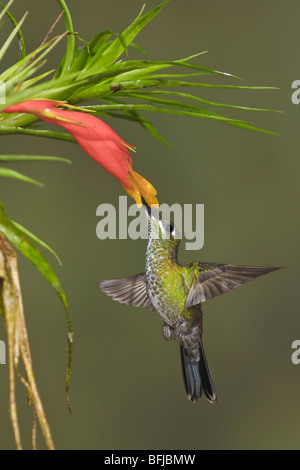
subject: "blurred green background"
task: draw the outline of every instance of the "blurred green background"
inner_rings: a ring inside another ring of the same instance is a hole
[[[42,163],[15,164],[13,168],[46,183],[44,189],[12,180],[1,179],[1,196],[9,215],[48,243],[63,259],[63,267],[51,259],[67,293],[74,326],[74,363],[71,393],[73,420],[69,417],[64,395],[66,356],[66,332],[63,308],[55,294],[32,265],[20,255],[19,262],[26,315],[36,376],[57,449],[168,449],[299,448],[300,436],[300,368],[291,363],[291,341],[300,338],[299,293],[299,147],[300,109],[291,102],[291,82],[299,78],[299,6],[297,2],[286,5],[281,1],[195,0],[172,0],[138,37],[137,42],[148,51],[153,60],[173,60],[207,49],[209,53],[197,59],[197,63],[244,77],[244,85],[269,85],[281,87],[279,91],[239,91],[209,90],[198,95],[223,102],[280,109],[284,114],[234,112],[235,116],[252,120],[260,126],[279,132],[279,137],[250,132],[209,121],[154,114],[147,116],[174,147],[172,152],[137,125],[119,120],[106,120],[124,139],[137,147],[133,168],[152,182],[159,192],[159,202],[205,203],[205,244],[201,252],[180,250],[180,262],[197,260],[286,267],[204,305],[204,344],[218,393],[218,403],[211,406],[204,398],[194,405],[186,399],[181,373],[178,344],[166,342],[161,335],[161,318],[147,309],[135,309],[116,303],[101,293],[96,284],[98,280],[131,275],[144,270],[145,240],[98,240],[96,236],[96,208],[103,201],[118,205],[118,195],[124,194],[119,183],[84,154],[80,148],[72,144],[19,136],[1,136],[1,153],[47,154],[69,157],[74,164]],[[144,2],[113,0],[68,1],[76,30],[87,40],[100,30],[122,31],[136,15]],[[59,11],[56,1],[16,0],[12,11],[19,19],[26,9],[30,12],[23,29],[28,51],[39,45]],[[8,410],[8,366],[0,365],[0,449],[12,449],[14,445]],[[31,411],[27,408],[24,387],[18,385],[18,399],[24,446],[30,447]],[[54,51],[49,59],[48,68],[57,66],[63,47]],[[17,57],[17,44],[6,61],[11,64]],[[0,321],[0,339],[5,339],[4,323]],[[5,35],[11,26],[4,24],[0,33]],[[148,10],[159,2],[147,1]]]

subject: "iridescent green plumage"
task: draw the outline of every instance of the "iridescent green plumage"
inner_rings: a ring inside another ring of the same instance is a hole
[[[179,341],[180,345],[183,375],[188,398],[194,402],[204,393],[210,402],[216,402],[216,392],[205,354],[202,342],[202,303],[209,299],[222,294],[257,277],[280,268],[268,267],[237,266],[228,264],[208,263],[195,262],[185,266],[178,264],[178,249],[180,240],[176,229],[172,223],[160,219],[158,213],[152,210],[146,204],[148,219],[148,244],[146,254],[146,265],[145,272],[125,279],[118,279],[100,282],[99,286],[106,294],[112,296],[114,300],[134,306],[146,306],[157,312],[163,320],[163,336],[169,340],[173,338]]]

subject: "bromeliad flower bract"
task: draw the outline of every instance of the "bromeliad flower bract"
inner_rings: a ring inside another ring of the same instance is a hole
[[[134,150],[134,147],[126,142],[109,126],[104,122],[98,118],[85,112],[72,109],[77,108],[61,101],[47,100],[29,100],[5,107],[2,112],[7,113],[25,113],[32,114],[41,119],[53,124],[59,125],[67,130],[76,140],[83,150],[107,171],[119,180],[124,188],[130,196],[134,198],[139,207],[142,203],[141,196],[145,199],[149,205],[158,204],[156,197],[157,192],[153,186],[144,178],[132,169],[132,159],[128,149]],[[58,108],[57,106],[71,108],[66,110]]]

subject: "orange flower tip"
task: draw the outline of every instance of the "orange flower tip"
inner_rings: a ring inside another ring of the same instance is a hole
[[[123,183],[122,185],[126,192],[135,200],[138,207],[142,207],[142,197],[150,207],[154,206],[158,208],[159,206],[158,201],[156,197],[157,192],[155,188],[143,177],[130,168],[129,169],[129,174],[127,175],[127,179],[131,187],[125,186]]]
[[[159,209],[159,205],[158,201],[156,197],[152,197],[151,199],[145,199],[146,202],[149,207],[152,208],[152,207],[158,210]],[[138,207],[139,208],[140,208],[144,205],[143,204],[140,194],[135,200]]]
[[[156,197],[152,197],[154,198],[150,198],[152,199],[147,201],[148,205],[152,208],[153,207],[158,210],[159,208],[159,203]]]

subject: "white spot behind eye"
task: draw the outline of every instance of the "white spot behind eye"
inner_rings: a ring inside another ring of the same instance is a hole
[[[175,233],[175,226],[172,222],[160,221],[160,225],[164,234],[165,234],[168,239],[172,234],[174,237]]]

